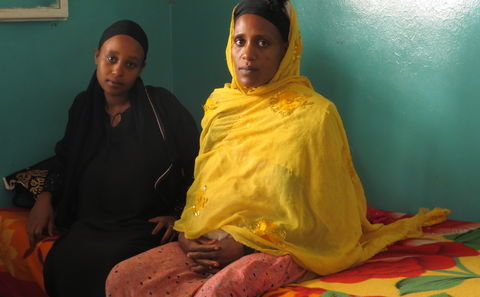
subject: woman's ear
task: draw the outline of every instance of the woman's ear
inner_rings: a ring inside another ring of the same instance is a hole
[[[288,49],[289,43],[290,42],[284,42],[283,51],[284,55],[285,55]]]
[[[94,61],[97,66],[98,64],[98,58],[100,53],[100,49],[98,48],[95,49],[94,57]]]
[[[139,67],[140,69],[138,75],[139,77],[141,75],[143,71],[146,66],[146,62],[144,61],[143,61],[141,66]]]

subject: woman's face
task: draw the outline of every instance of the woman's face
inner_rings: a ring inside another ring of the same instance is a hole
[[[129,91],[142,71],[144,64],[144,51],[138,41],[127,35],[117,35],[110,38],[104,42],[100,49],[96,49],[95,62],[97,66],[97,79],[104,92],[106,97],[123,97],[128,96]]]
[[[257,87],[268,83],[275,75],[286,51],[288,45],[283,39],[277,28],[271,23],[262,17],[252,14],[244,14],[237,18],[235,24],[232,51],[232,56],[237,77],[239,82],[245,87]]]

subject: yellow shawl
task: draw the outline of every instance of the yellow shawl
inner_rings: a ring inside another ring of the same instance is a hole
[[[200,237],[214,230],[222,230],[233,236],[235,240],[254,249],[273,255],[292,254],[299,264],[318,274],[329,274],[342,270],[366,260],[397,240],[421,234],[421,227],[427,217],[423,214],[386,226],[378,224],[372,225],[366,220],[366,201],[361,183],[352,164],[348,143],[341,120],[333,103],[314,91],[308,79],[299,75],[302,44],[295,11],[289,3],[291,21],[288,50],[275,76],[269,84],[257,88],[245,89],[237,81],[231,55],[234,21],[232,17],[226,54],[228,67],[233,78],[231,83],[213,92],[205,104],[199,155],[195,165],[195,180],[188,192],[187,203],[180,220],[175,223],[175,229],[185,233],[186,237],[191,239]]]

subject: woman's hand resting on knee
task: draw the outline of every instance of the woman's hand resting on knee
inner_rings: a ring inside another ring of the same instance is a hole
[[[173,241],[177,233],[174,229],[173,231],[173,225],[176,219],[172,216],[159,216],[149,219],[148,221],[152,223],[156,223],[155,227],[152,231],[152,235],[156,235],[157,234],[163,229],[165,229],[164,234],[162,237],[160,244],[164,244]]]
[[[54,232],[54,212],[51,200],[52,195],[48,192],[43,192],[37,196],[36,201],[29,214],[26,229],[28,234],[30,245],[30,249],[33,249],[40,240],[47,236],[53,236]]]
[[[214,274],[230,263],[240,258],[245,255],[244,246],[240,243],[236,242],[233,238],[229,237],[221,240],[213,240],[201,238],[192,240],[186,239],[183,233],[180,233],[179,238],[180,245],[188,257],[192,259],[197,265],[192,267],[191,270],[198,273],[207,273]]]

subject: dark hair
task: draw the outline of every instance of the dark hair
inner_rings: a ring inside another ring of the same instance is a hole
[[[288,0],[242,0],[236,7],[234,13],[234,18],[235,20],[242,15],[247,14],[254,14],[262,17],[266,19],[274,25],[279,31],[284,41],[288,41],[289,32],[290,26],[290,20],[285,9],[285,5]]]

